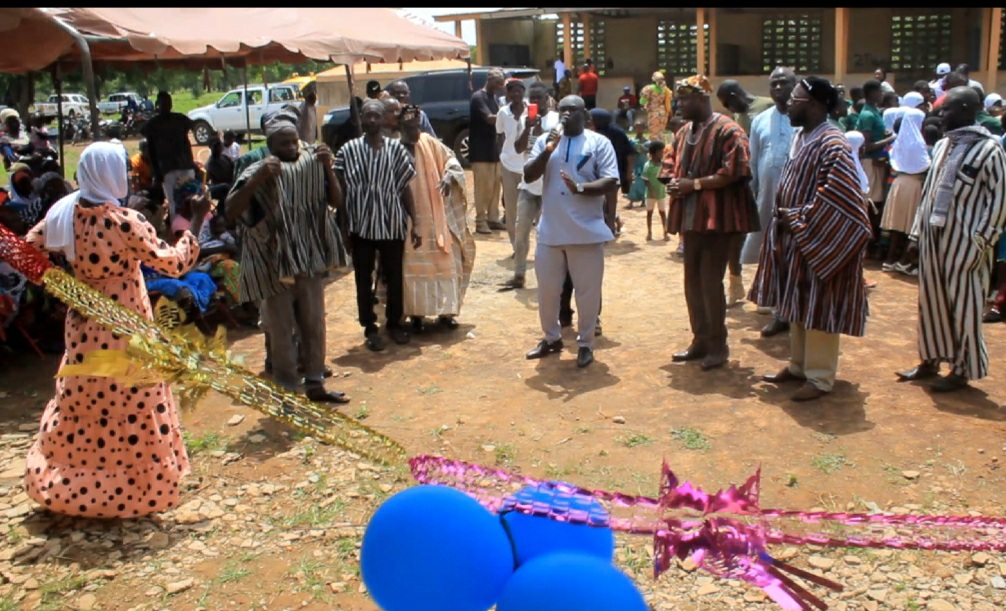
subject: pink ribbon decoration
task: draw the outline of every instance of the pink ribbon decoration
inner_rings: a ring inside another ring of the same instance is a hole
[[[680,482],[665,462],[662,466],[660,495],[654,498],[581,488],[565,482],[544,481],[497,469],[434,456],[417,456],[409,460],[412,476],[419,483],[454,487],[468,494],[494,513],[518,512],[560,521],[654,536],[654,578],[670,568],[673,559],[691,558],[696,566],[720,578],[742,580],[760,588],[785,611],[810,611],[812,606],[824,611],[828,605],[789,576],[840,592],[844,586],[769,556],[768,545],[813,545],[825,547],[884,548],[953,551],[1006,551],[1006,518],[954,516],[861,514],[836,512],[812,512],[764,509],[759,507],[760,469],[743,484],[710,494],[688,482]],[[519,502],[514,494],[529,485],[551,492],[551,502]],[[600,501],[605,512],[583,510],[590,500]],[[813,531],[813,524],[823,525],[830,533]]]

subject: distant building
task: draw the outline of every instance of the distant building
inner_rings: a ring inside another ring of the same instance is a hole
[[[611,107],[625,84],[645,85],[654,70],[661,69],[671,78],[703,71],[715,81],[734,77],[754,94],[767,95],[767,76],[776,65],[791,65],[801,74],[818,74],[853,87],[870,78],[877,67],[884,67],[898,91],[906,91],[916,79],[933,79],[935,67],[942,62],[972,65],[972,76],[992,92],[1006,79],[1003,49],[1003,8],[628,8],[613,10],[590,8],[544,9],[508,9],[492,12],[437,16],[436,22],[453,22],[459,32],[463,20],[475,20],[479,63],[487,65],[526,65],[540,69],[545,80],[554,78],[553,61],[561,57],[570,70],[593,58],[603,80],[598,104]]]

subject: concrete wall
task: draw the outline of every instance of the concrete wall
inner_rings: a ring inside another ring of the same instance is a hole
[[[656,24],[661,18],[694,19],[694,13],[678,11],[667,17],[657,14],[619,19],[605,19],[607,56],[613,60],[614,66],[601,80],[598,102],[603,107],[613,107],[623,85],[630,83],[644,86],[657,66]],[[762,21],[769,11],[735,12],[717,10],[718,68],[714,84],[726,78],[736,78],[754,95],[768,95],[768,80],[762,65]],[[891,48],[891,20],[898,8],[850,8],[846,87],[858,86],[871,77],[875,67],[889,65]],[[552,78],[551,66],[546,67],[546,60],[555,59],[555,22],[516,19],[512,20],[485,20],[483,27],[488,43],[526,44],[531,48],[532,64],[543,71],[542,78],[547,81]],[[952,15],[951,54],[946,60],[954,64],[969,62],[977,72],[983,8],[950,8],[925,9],[932,11],[950,11]],[[831,78],[835,69],[835,12],[831,9],[803,9],[819,14],[822,23],[820,69],[818,74]],[[919,75],[908,74],[900,75],[891,72],[888,79],[900,90],[907,90]],[[735,65],[731,67],[731,56],[736,57]]]

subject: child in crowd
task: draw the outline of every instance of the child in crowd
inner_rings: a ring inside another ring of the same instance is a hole
[[[630,141],[636,152],[633,170],[633,180],[627,195],[628,203],[624,208],[631,209],[635,203],[644,204],[647,190],[643,177],[643,170],[648,158],[647,139],[645,135],[647,128],[647,121],[643,118],[639,118],[633,123],[634,136],[630,137]]]
[[[647,241],[652,240],[652,225],[654,209],[658,208],[664,240],[669,240],[667,225],[667,218],[668,204],[666,194],[666,186],[659,180],[659,176],[665,145],[661,140],[655,140],[647,144],[648,156],[642,174],[642,179],[647,187],[646,199],[647,217]]]
[[[236,134],[231,130],[226,130],[223,134],[223,143],[224,147],[223,154],[235,161],[242,155],[240,145],[236,140]]]

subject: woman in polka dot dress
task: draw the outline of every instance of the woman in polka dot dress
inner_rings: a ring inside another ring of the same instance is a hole
[[[88,377],[57,378],[55,393],[43,415],[38,436],[27,457],[26,490],[31,497],[51,511],[68,515],[103,518],[128,518],[164,511],[178,505],[180,478],[191,471],[172,396],[165,383],[139,387],[126,385],[112,378]],[[127,174],[120,144],[94,143],[82,153],[77,172],[80,191],[60,200],[26,238],[41,249],[65,254],[79,280],[133,311],[152,319],[151,307],[140,270],[141,263],[175,278],[190,270],[198,259],[198,220],[173,247],[162,241],[141,213],[118,205],[127,193]],[[81,363],[89,350],[125,350],[128,339],[110,332],[101,325],[71,310],[66,318],[64,363]],[[209,209],[209,199],[194,205]]]

